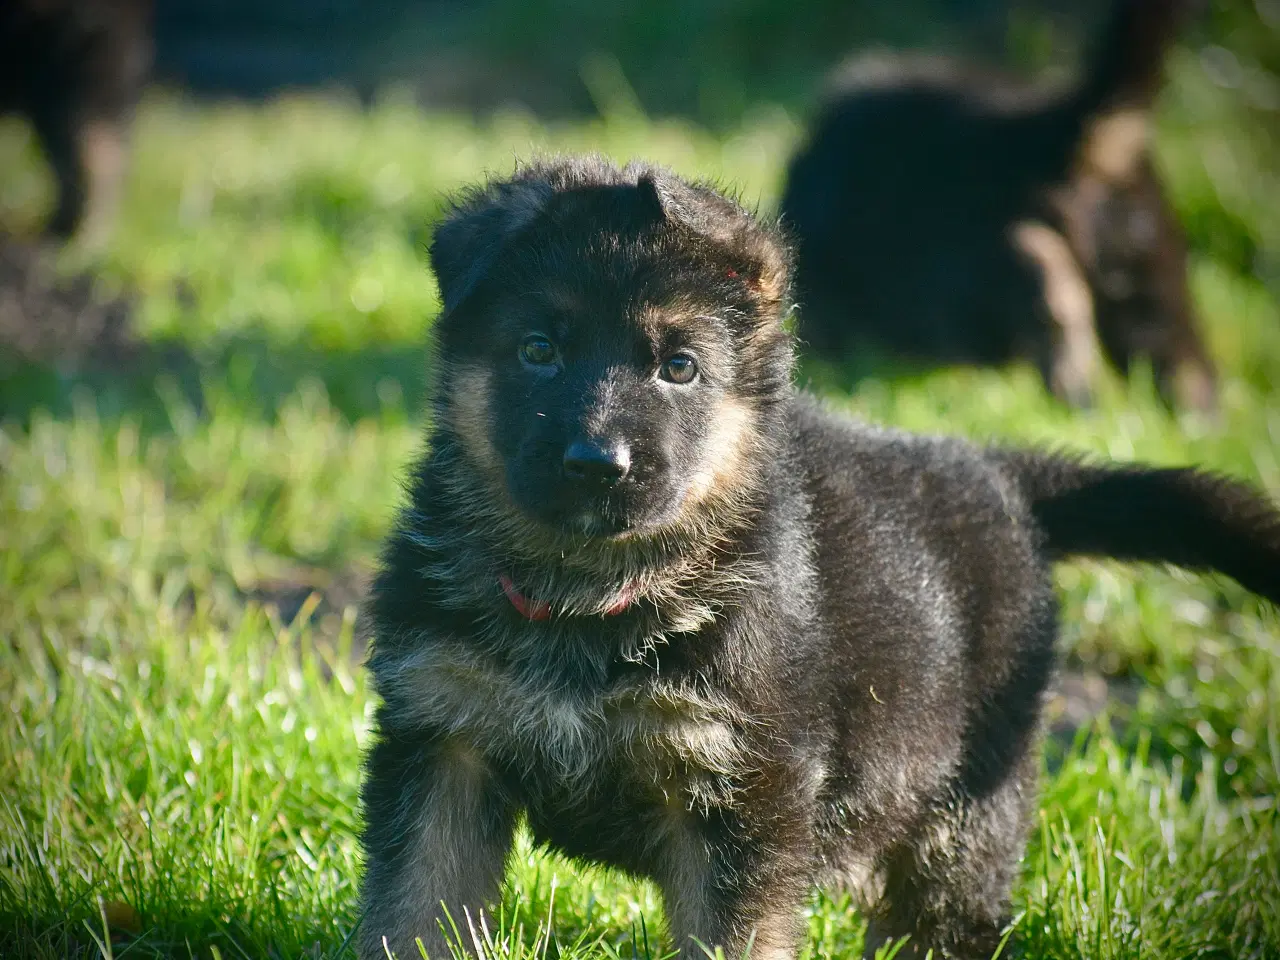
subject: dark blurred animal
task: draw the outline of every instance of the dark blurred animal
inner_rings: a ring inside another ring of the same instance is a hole
[[[124,177],[132,116],[151,63],[151,0],[4,0],[0,5],[0,110],[18,112],[29,118],[53,169],[58,190],[56,207],[47,229],[58,240],[76,237],[90,246],[101,242],[112,228]]]
[[[1161,84],[1163,57],[1186,13],[1187,0],[1118,0],[1079,81],[1063,88],[1031,84],[943,59],[870,55],[838,74],[809,142],[791,163],[781,210],[796,243],[801,335],[815,354],[839,357],[863,343],[926,362],[993,364],[1029,357],[1054,393],[1074,403],[1087,403],[1096,372],[1097,340],[1111,361],[1126,373],[1137,358],[1149,360],[1164,398],[1199,410],[1214,406],[1214,370],[1196,327],[1187,284],[1185,239],[1167,201],[1151,156],[1151,103]]]
[[[366,863],[359,956],[414,958],[420,936],[433,958],[450,956],[440,929],[446,907],[460,930],[497,896],[516,827],[523,816],[535,838],[569,854],[653,878],[662,889],[675,945],[686,958],[703,955],[696,943],[763,960],[794,958],[804,928],[800,909],[814,881],[849,887],[871,912],[868,955],[886,939],[914,935],[906,956],[989,958],[1001,937],[1035,794],[1041,702],[1053,668],[1057,610],[1049,571],[1054,560],[1079,553],[1220,570],[1280,603],[1280,513],[1247,486],[1195,470],[1100,464],[877,429],[825,411],[793,387],[788,252],[779,233],[712,189],[651,166],[569,158],[534,164],[464,195],[435,233],[430,253],[445,305],[433,330],[437,359],[429,451],[416,466],[367,609],[373,644],[369,665],[380,704],[362,790]]]

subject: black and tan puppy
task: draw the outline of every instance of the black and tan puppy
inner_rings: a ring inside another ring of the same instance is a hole
[[[1032,84],[937,58],[868,56],[842,71],[805,147],[790,165],[781,211],[796,240],[801,334],[816,354],[839,358],[865,344],[921,362],[1001,364],[1024,357],[1038,364],[1047,385],[1066,401],[1087,402],[1096,376],[1099,339],[1106,356],[1125,373],[1138,358],[1149,361],[1166,400],[1202,410],[1214,406],[1214,371],[1197,329],[1187,284],[1185,240],[1151,160],[1151,107],[1161,82],[1162,62],[1191,0],[1113,0],[1115,8],[1079,83],[1063,88]]]
[[[132,116],[151,62],[151,0],[5,0],[0,6],[0,110],[22,112],[31,122],[56,176],[58,191],[57,205],[47,227],[50,233],[61,240],[77,236],[91,246],[103,241],[113,226],[125,170]]]
[[[1053,663],[1055,604],[1048,570],[1055,557],[1084,553],[1223,570],[1257,592],[1280,601],[1280,515],[1248,487],[1191,470],[1099,466],[875,429],[827,413],[793,388],[787,251],[777,232],[717,193],[650,166],[567,159],[536,164],[466,195],[439,228],[430,251],[443,293],[430,451],[414,472],[410,502],[387,545],[368,609],[375,638],[369,663],[381,703],[364,785],[363,957],[415,956],[414,937],[441,957],[441,902],[458,922],[496,897],[518,817],[524,812],[535,838],[561,850],[657,880],[677,946],[699,942],[759,958],[792,957],[801,934],[798,907],[813,882],[845,884],[873,911],[872,944],[903,934],[955,956],[986,956],[999,938],[1036,788],[1038,715]]]

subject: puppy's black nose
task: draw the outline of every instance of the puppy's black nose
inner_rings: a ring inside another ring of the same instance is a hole
[[[630,467],[630,452],[625,444],[583,439],[577,439],[571,443],[564,454],[563,467],[565,475],[571,479],[587,481],[612,486],[626,476]]]

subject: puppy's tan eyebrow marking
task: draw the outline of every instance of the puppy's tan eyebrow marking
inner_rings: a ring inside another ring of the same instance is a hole
[[[556,312],[570,314],[584,312],[587,308],[584,298],[578,293],[568,288],[558,286],[538,291],[537,300],[541,305]]]
[[[701,332],[698,328],[703,327],[715,335],[723,333],[728,323],[723,317],[699,310],[695,307],[683,305],[659,305],[650,303],[642,306],[638,313],[639,324],[657,347],[668,341],[673,333],[687,339],[697,339]]]
[[[506,302],[498,320],[499,327],[508,335],[521,335],[533,332],[539,333],[561,341],[569,336],[573,325],[572,318],[581,315],[587,311],[586,303],[580,295],[565,287],[537,287],[519,292]]]

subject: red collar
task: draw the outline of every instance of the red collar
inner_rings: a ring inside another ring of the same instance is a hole
[[[518,590],[511,579],[504,575],[499,575],[498,580],[506,596],[514,608],[525,618],[532,621],[541,621],[549,619],[552,611],[549,602],[528,598]],[[603,613],[607,616],[615,616],[624,612],[632,602],[638,589],[636,584],[633,582],[624,587],[615,603]]]

